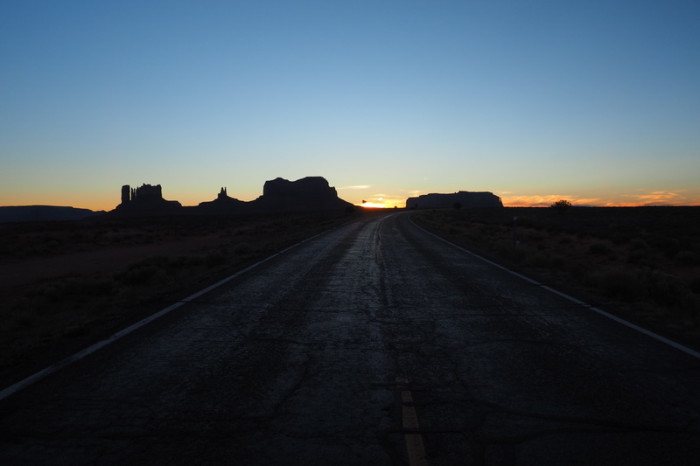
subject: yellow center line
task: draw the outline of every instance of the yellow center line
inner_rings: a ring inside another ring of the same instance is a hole
[[[405,390],[401,392],[402,406],[402,425],[405,432],[405,440],[407,451],[408,460],[410,466],[428,466],[423,438],[420,432],[420,428],[412,394],[409,390]],[[406,385],[409,381],[404,378],[397,378],[398,384]]]

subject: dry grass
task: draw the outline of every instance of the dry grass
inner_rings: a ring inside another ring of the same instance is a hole
[[[626,318],[681,340],[693,346],[700,346],[700,221],[700,208],[573,208],[562,214],[553,209],[506,208],[498,210],[449,210],[416,212],[413,217],[418,223],[454,241],[607,309],[621,314]]]
[[[204,217],[184,217],[145,219],[106,219],[75,222],[8,224],[0,225],[0,305],[0,382],[12,380],[22,368],[44,363],[105,337],[152,312],[192,293],[246,265],[287,246],[346,221],[347,214],[289,214],[272,216]]]

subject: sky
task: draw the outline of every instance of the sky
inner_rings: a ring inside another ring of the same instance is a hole
[[[307,176],[322,176],[350,203],[402,208],[407,197],[434,192],[490,191],[501,197],[506,206],[546,205],[563,198],[580,205],[700,205],[700,2],[693,0],[460,0],[138,1],[4,0],[0,6],[0,205],[63,205],[109,211],[120,202],[121,185],[161,184],[164,197],[190,206],[213,199],[224,185],[232,197],[249,201],[261,195],[264,182],[279,177],[294,180]]]

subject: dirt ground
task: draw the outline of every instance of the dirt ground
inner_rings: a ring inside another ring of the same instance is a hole
[[[112,274],[143,258],[158,255],[164,255],[189,254],[216,247],[222,239],[213,234],[202,237],[197,237],[179,240],[173,240],[158,244],[119,246],[72,252],[46,257],[32,257],[25,259],[14,258],[0,263],[0,294],[7,296],[21,292],[25,287],[44,281],[69,276],[81,275],[85,276],[104,275]]]
[[[21,376],[114,332],[175,300],[183,298],[244,266],[287,246],[348,220],[348,214],[293,214],[223,217],[187,217],[136,219],[101,218],[83,221],[9,224],[0,224],[0,320],[0,381],[6,384]]]
[[[453,209],[438,211],[418,211],[414,217],[422,225],[454,241],[497,261],[644,327],[696,348],[700,348],[700,215],[700,207],[643,207],[639,208],[572,208],[563,213],[551,208]]]
[[[0,384],[4,385],[102,338],[202,288],[267,255],[352,218],[348,213],[219,217],[189,217],[124,219],[106,218],[75,222],[0,224]],[[493,211],[471,210],[416,211],[414,218],[426,227],[476,251],[610,311],[619,312],[625,318],[699,349],[700,343],[700,208],[618,209],[575,209],[561,216],[550,209],[505,209]],[[373,215],[385,213],[367,211],[350,215]]]

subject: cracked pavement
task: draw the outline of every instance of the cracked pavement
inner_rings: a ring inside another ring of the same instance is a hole
[[[410,393],[429,465],[658,464],[697,464],[700,457],[700,361],[459,251],[417,229],[403,213],[356,220],[291,250],[88,357],[0,402],[0,464],[189,464],[276,464],[407,465],[406,435],[415,433],[402,424],[402,393]]]

